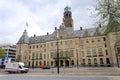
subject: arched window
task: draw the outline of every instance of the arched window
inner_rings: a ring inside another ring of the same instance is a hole
[[[97,59],[95,57],[94,62],[94,64],[97,64]]]
[[[91,59],[88,59],[88,64],[91,64]]]
[[[103,64],[103,58],[100,58],[100,64]]]

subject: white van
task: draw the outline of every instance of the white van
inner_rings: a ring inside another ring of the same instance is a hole
[[[5,68],[5,72],[12,73],[26,73],[30,70],[27,68],[26,68],[23,62],[15,62],[11,63],[6,63]]]

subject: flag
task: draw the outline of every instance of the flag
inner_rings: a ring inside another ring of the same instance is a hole
[[[2,63],[2,58],[0,58],[0,66]]]

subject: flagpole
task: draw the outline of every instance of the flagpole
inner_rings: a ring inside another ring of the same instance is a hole
[[[28,26],[28,22],[26,22],[26,26],[28,29],[29,24]]]

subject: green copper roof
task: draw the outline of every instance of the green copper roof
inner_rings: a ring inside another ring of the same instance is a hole
[[[67,6],[64,8],[65,13],[67,11],[71,11],[71,7]]]

